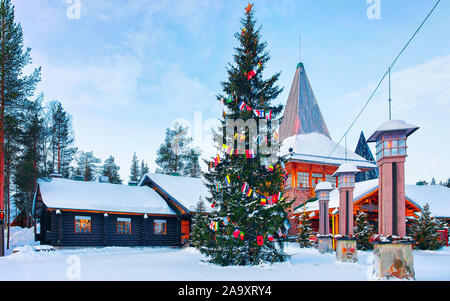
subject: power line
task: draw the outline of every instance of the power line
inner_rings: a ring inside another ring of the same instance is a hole
[[[392,68],[403,53],[420,30],[431,15],[441,0],[438,0],[428,14],[414,33],[399,53],[388,68],[384,74],[374,90],[371,94],[369,98],[366,102],[361,110],[353,121],[335,146],[332,150],[324,160],[322,164],[330,157],[337,147],[342,141],[346,136],[360,116],[367,106],[372,99],[375,94],[386,77],[390,72]]]

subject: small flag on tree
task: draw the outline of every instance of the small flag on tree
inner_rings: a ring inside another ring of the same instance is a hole
[[[240,112],[241,111],[243,111],[246,106],[245,102],[241,101],[239,105]]]
[[[256,75],[254,71],[252,70],[248,72],[247,75],[247,79],[250,80]]]
[[[283,237],[283,234],[281,228],[278,228],[278,229],[277,233],[279,237]]]
[[[273,242],[274,240],[273,236],[272,235],[268,235],[268,240],[269,242]]]
[[[241,190],[244,194],[246,192],[248,188],[248,184],[245,182],[243,185],[242,190]]]
[[[263,237],[264,236],[257,236],[257,244],[261,246],[261,244],[262,246],[264,242]]]
[[[290,224],[288,220],[285,220],[284,225],[287,231],[288,229],[289,231],[290,225]]]
[[[233,232],[233,236],[236,238],[238,238],[238,237],[240,233],[241,232],[237,229]]]
[[[239,232],[241,233],[239,234],[242,241],[244,240],[244,235],[246,234],[242,231],[243,232]]]
[[[252,195],[252,189],[251,188],[249,189],[248,190],[246,195],[249,197]]]
[[[227,175],[225,179],[228,185],[231,183],[229,175]]]
[[[267,199],[265,198],[261,198],[261,205],[266,205],[267,201]]]

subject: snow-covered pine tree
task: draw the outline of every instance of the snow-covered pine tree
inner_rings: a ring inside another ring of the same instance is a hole
[[[131,182],[139,182],[140,178],[140,174],[139,165],[138,159],[136,153],[134,153],[131,164],[130,171],[130,176],[129,178]]]
[[[80,151],[77,155],[76,161],[77,165],[76,170],[76,174],[79,175],[83,176],[85,182],[86,181],[94,181],[99,172],[99,168],[98,164],[102,161],[99,158],[95,157],[93,152],[86,152]]]
[[[141,161],[140,174],[140,179],[142,179],[143,178],[145,174],[149,173],[149,169],[147,163],[144,162],[144,160]]]
[[[32,62],[30,54],[32,49],[24,47],[24,43],[22,27],[15,19],[14,6],[11,0],[0,0],[0,20],[2,29],[0,32],[0,99],[0,194],[1,206],[0,210],[4,210],[3,204],[5,200],[7,209],[9,209],[10,189],[11,176],[13,172],[13,163],[17,154],[15,154],[15,147],[18,143],[16,134],[21,122],[20,118],[16,118],[22,114],[23,104],[27,102],[29,97],[33,96],[36,85],[40,80],[40,74],[41,68],[31,69],[32,73],[28,73],[29,66]],[[0,256],[4,255],[3,239],[4,231],[3,223],[0,227]],[[6,222],[9,222],[9,210],[6,217]]]
[[[114,157],[111,154],[110,157],[104,161],[104,163],[102,169],[102,174],[103,176],[107,176],[109,178],[109,182],[113,184],[122,184],[122,181],[119,174],[120,167],[116,165]]]
[[[357,214],[356,218],[356,222],[354,236],[356,237],[358,250],[372,250],[374,245],[370,242],[370,238],[375,234],[374,227],[368,222],[367,218],[367,214],[362,211],[361,211]]]
[[[412,225],[411,230],[412,236],[415,242],[415,247],[422,250],[436,250],[442,247],[443,245],[442,241],[439,240],[439,235],[437,231],[441,229],[442,227],[441,223],[436,219],[432,216],[429,207],[428,202],[423,208],[420,216],[418,220]]]
[[[306,212],[302,212],[304,213],[300,216],[299,226],[297,236],[297,243],[301,246],[299,247],[306,248],[310,247],[314,244],[313,243],[310,239],[310,237],[312,233],[311,223],[308,217],[307,216]]]
[[[162,171],[162,173],[169,174],[175,173],[183,175],[185,174],[186,155],[187,155],[189,149],[187,146],[193,139],[187,136],[188,128],[176,122],[171,127],[166,129],[166,133],[165,138],[163,142],[160,146],[157,152],[157,157],[155,162],[159,167]]]
[[[200,177],[201,175],[201,171],[199,162],[199,158],[201,154],[200,150],[194,148],[190,148],[186,155],[185,169],[184,174],[188,175],[191,177]]]
[[[41,106],[41,99],[39,98],[34,102],[28,102],[26,113],[26,118],[23,125],[23,131],[20,136],[19,140],[21,143],[21,152],[17,159],[13,182],[15,187],[14,201],[17,208],[22,211],[23,210],[31,215],[32,209],[32,204],[33,196],[36,190],[37,179],[42,175],[41,165],[43,158],[40,145],[42,144],[42,134],[44,130],[43,121],[43,110]]]
[[[70,174],[70,165],[73,160],[77,150],[73,145],[74,139],[71,120],[71,116],[65,111],[60,102],[56,101],[52,101],[49,105],[50,130],[50,140],[51,156],[50,173],[60,173],[64,178],[68,178]]]
[[[192,220],[192,228],[191,235],[190,239],[192,246],[198,248],[205,245],[211,238],[210,231],[207,230],[208,224],[208,220],[209,220],[203,200],[199,200],[196,206],[195,213]]]
[[[277,152],[280,144],[275,138],[274,128],[278,121],[274,119],[282,112],[282,105],[275,106],[271,102],[283,91],[275,84],[279,77],[279,72],[267,79],[263,79],[263,71],[271,56],[265,50],[267,43],[260,41],[261,29],[256,27],[253,11],[249,11],[241,20],[242,32],[234,35],[240,44],[235,48],[234,63],[227,66],[228,80],[221,83],[224,95],[218,95],[217,99],[221,101],[225,107],[221,121],[222,127],[218,130],[216,140],[220,154],[210,162],[213,166],[204,176],[212,197],[207,199],[215,209],[210,220],[210,233],[213,237],[206,246],[200,247],[200,251],[208,256],[210,262],[221,265],[255,265],[265,262],[271,263],[284,261],[289,257],[284,251],[287,215],[286,210],[290,204],[281,197],[283,183],[284,163],[280,158],[267,154],[262,146],[265,142]],[[241,120],[242,127],[234,123]],[[260,143],[253,148],[255,141]],[[256,130],[250,131],[249,126]]]

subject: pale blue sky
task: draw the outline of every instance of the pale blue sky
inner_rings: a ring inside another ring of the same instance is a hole
[[[129,168],[133,152],[149,163],[152,172],[157,149],[163,139],[165,129],[176,119],[185,119],[193,123],[194,111],[202,111],[204,121],[221,117],[221,108],[214,95],[220,91],[220,81],[226,80],[225,65],[231,61],[236,43],[233,34],[240,30],[239,20],[243,15],[247,1],[185,0],[82,0],[80,20],[69,19],[66,14],[69,5],[67,0],[15,0],[16,18],[23,26],[26,46],[31,47],[34,62],[43,68],[39,90],[44,92],[47,100],[58,99],[72,115],[77,146],[86,151],[92,151],[104,160],[112,153],[120,166],[122,178],[128,180]],[[255,0],[254,9],[272,58],[266,70],[266,76],[281,70],[279,85],[285,89],[277,101],[285,104],[298,60],[298,33],[302,41],[302,59],[332,138],[337,141],[356,115],[391,62],[432,7],[435,1],[407,0],[381,0],[381,19],[368,19],[366,12],[369,5],[365,0]],[[422,179],[429,181],[433,175],[440,181],[450,177],[449,141],[450,91],[450,1],[441,1],[435,12],[394,68],[392,76],[393,118],[420,125],[421,129],[410,138],[405,180],[410,184]],[[348,148],[354,150],[361,129],[367,136],[387,118],[387,86],[383,85],[347,138]]]

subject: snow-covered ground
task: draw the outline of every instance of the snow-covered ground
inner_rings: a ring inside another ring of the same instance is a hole
[[[205,257],[193,248],[165,248],[137,247],[133,248],[119,247],[68,249],[57,250],[52,252],[34,252],[32,247],[27,245],[19,252],[0,259],[0,281],[7,280],[159,280],[169,281],[174,280],[255,280],[264,281],[303,280],[370,280],[371,252],[358,251],[358,263],[340,263],[335,261],[335,256],[330,254],[322,255],[315,249],[303,249],[294,244],[288,244],[286,251],[293,256],[289,262],[253,267],[220,267],[204,262]],[[417,280],[450,280],[450,246],[437,251],[414,251],[415,268]]]

